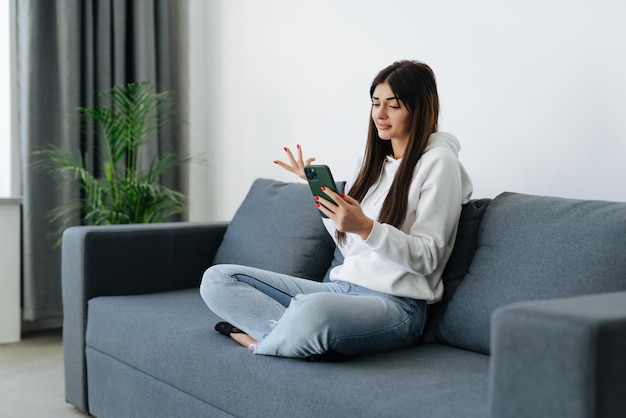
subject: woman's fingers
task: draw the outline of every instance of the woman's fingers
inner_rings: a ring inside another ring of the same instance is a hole
[[[278,160],[274,160],[273,162],[283,168],[289,171],[294,172],[292,166],[282,161]]]
[[[298,143],[297,147],[298,153],[298,163],[304,170],[304,167],[310,165],[316,159],[315,157],[309,158],[305,160],[303,158],[302,148]]]
[[[330,189],[323,186],[322,185],[321,189],[323,192],[339,205],[339,204],[345,200],[346,195],[342,192],[343,193],[338,193]]]
[[[364,214],[358,201],[343,193],[337,193],[322,186],[322,191],[331,199],[336,203],[333,203],[322,197],[315,197],[317,207],[325,214],[335,222],[335,225],[339,231],[355,233],[360,235],[364,240],[368,237],[373,227],[373,220],[368,217]]]
[[[292,152],[288,147],[284,147],[284,150],[287,154],[292,166],[296,166],[295,167],[299,165],[294,156]],[[301,152],[300,150],[300,160],[302,159]]]
[[[303,158],[301,145],[297,145],[297,158],[288,147],[284,147],[284,151],[285,151],[289,159],[289,163],[284,162],[279,160],[274,160],[274,163],[287,170],[297,175],[302,179],[306,180],[306,176],[304,171],[304,167],[310,164],[316,159],[314,158],[309,158],[305,160]]]
[[[332,201],[330,201],[320,196],[315,196],[315,199],[318,204],[325,207],[327,209],[333,214],[337,212],[338,208],[343,202],[343,194],[338,194],[331,190],[325,187],[320,188]]]

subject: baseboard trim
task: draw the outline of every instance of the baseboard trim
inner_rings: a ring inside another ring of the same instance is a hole
[[[22,321],[21,330],[22,334],[49,330],[62,328],[63,322],[63,318],[50,318],[52,319],[47,319],[32,321]]]

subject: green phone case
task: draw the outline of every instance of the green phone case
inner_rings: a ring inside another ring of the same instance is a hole
[[[305,167],[305,174],[310,188],[314,196],[319,196],[334,202],[332,199],[321,190],[322,186],[326,187],[335,192],[337,192],[337,188],[329,167],[325,165],[310,165]],[[320,211],[320,213],[323,217],[327,217],[327,216]]]

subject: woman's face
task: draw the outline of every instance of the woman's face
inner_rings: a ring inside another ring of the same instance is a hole
[[[377,85],[374,90],[372,97],[372,118],[376,126],[380,138],[404,144],[408,143],[411,119],[409,110],[402,101],[398,100],[387,83],[384,82]]]

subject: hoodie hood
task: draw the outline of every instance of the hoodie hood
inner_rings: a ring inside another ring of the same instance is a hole
[[[453,135],[445,132],[436,132],[430,135],[429,140],[424,152],[426,152],[436,147],[441,146],[445,147],[450,150],[458,157],[459,152],[461,148],[460,143],[457,138]]]

